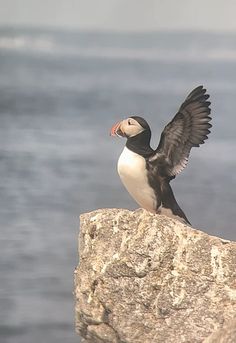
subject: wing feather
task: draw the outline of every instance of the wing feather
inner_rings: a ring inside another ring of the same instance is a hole
[[[199,147],[208,137],[212,125],[209,122],[211,121],[210,112],[211,112],[210,105],[209,96],[206,92],[206,89],[202,85],[196,88],[189,94],[177,113],[168,125],[163,130],[159,144],[156,150],[156,154],[151,159],[152,163],[156,163],[160,165],[162,174],[173,177],[182,171],[186,166],[188,162],[188,158],[192,147]]]

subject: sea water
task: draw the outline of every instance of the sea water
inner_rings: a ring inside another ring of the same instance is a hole
[[[236,239],[235,217],[236,195],[236,109],[236,35],[193,32],[129,34],[16,29],[2,28],[0,32],[0,215],[0,343],[39,343],[78,342],[78,338],[74,332],[73,271],[78,262],[77,241],[80,214],[97,208],[112,207],[134,209],[138,207],[122,186],[116,171],[116,163],[125,143],[124,139],[115,139],[109,136],[110,127],[116,122],[132,114],[144,116],[152,128],[152,147],[157,147],[162,129],[175,114],[187,93],[202,83],[211,95],[213,126],[209,139],[200,149],[192,149],[188,166],[172,183],[176,198],[193,225],[212,235],[218,235],[227,239]]]

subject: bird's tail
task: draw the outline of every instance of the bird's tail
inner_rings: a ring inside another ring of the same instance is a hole
[[[190,225],[191,225],[189,221],[183,211],[178,204],[174,196],[171,186],[170,186],[169,182],[165,181],[167,182],[162,183],[161,187],[162,195],[162,206],[160,212],[162,214],[164,214],[168,216],[174,217],[176,216],[183,219],[184,221]]]

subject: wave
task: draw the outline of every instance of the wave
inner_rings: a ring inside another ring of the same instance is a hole
[[[36,38],[22,35],[18,36],[12,37],[4,36],[6,37],[0,37],[0,49],[10,50],[29,51],[38,51],[48,53],[46,52],[51,52],[53,53],[55,46],[53,40],[50,38],[40,37]]]
[[[129,60],[146,61],[180,62],[190,62],[223,61],[236,62],[236,46],[223,47],[219,46],[212,47],[201,46],[201,42],[190,45],[182,46],[180,49],[172,48],[170,43],[165,47],[130,47],[116,47],[113,42],[108,46],[102,46],[96,45],[92,46],[94,42],[89,43],[89,40],[86,46],[80,46],[78,40],[68,42],[58,39],[58,37],[51,35],[25,35],[10,36],[0,36],[0,50],[8,50],[17,52],[46,54],[53,55],[63,56],[65,55],[73,57],[89,58]]]

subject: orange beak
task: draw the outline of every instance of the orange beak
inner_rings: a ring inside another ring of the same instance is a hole
[[[118,136],[120,135],[116,132],[119,130],[120,130],[120,126],[121,122],[116,123],[111,129],[110,132],[110,136]]]

